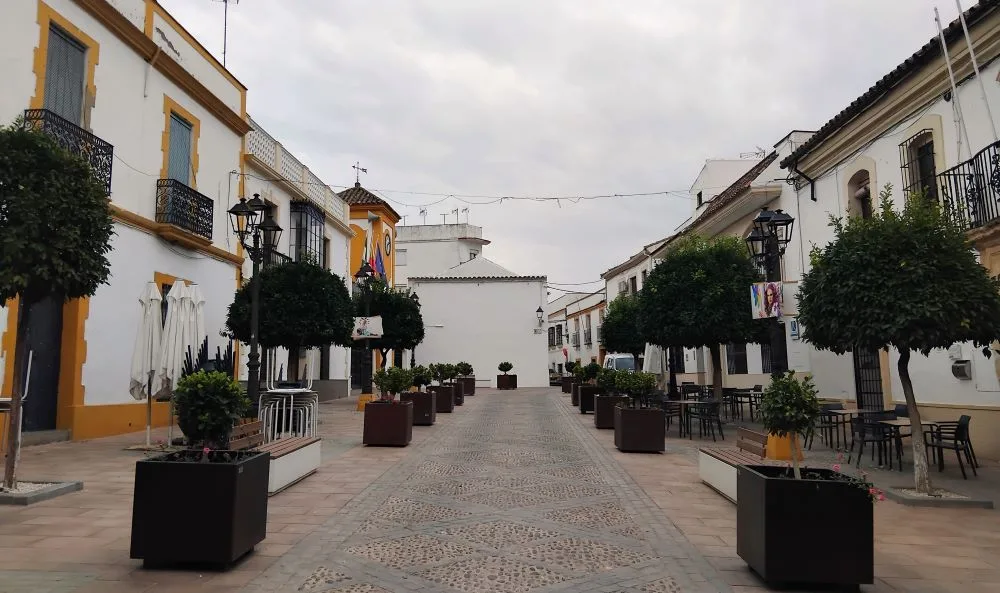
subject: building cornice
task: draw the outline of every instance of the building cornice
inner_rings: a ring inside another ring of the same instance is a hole
[[[172,231],[173,226],[157,222],[125,209],[111,203],[110,208],[114,220],[152,235],[164,237],[169,237],[186,248],[202,253],[220,261],[242,267],[244,261],[243,257],[199,240],[187,240],[182,233]]]

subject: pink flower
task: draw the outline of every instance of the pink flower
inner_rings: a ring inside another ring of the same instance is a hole
[[[886,499],[885,495],[881,493],[878,496],[878,500],[881,501],[885,501]]]
[[[841,466],[838,462],[838,464],[834,464],[832,467],[833,471],[838,472],[842,471],[841,470]]]
[[[207,446],[203,448],[203,454],[208,455],[210,452],[211,451],[209,447],[208,448]]]
[[[878,490],[876,488],[872,487],[870,488],[869,489],[869,494],[873,495],[877,495],[878,494]]]

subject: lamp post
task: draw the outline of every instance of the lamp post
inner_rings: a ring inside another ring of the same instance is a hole
[[[765,273],[765,279],[769,282],[782,282],[781,259],[790,240],[795,219],[780,209],[772,211],[764,207],[753,220],[753,229],[746,240],[751,257],[758,266],[762,267]],[[787,371],[787,346],[784,328],[780,318],[770,319],[770,358],[772,375],[782,374]]]
[[[260,199],[259,194],[254,194],[253,199],[240,198],[239,203],[229,210],[233,230],[253,264],[252,269],[250,302],[251,308],[250,331],[250,351],[248,357],[248,377],[247,394],[252,403],[259,400],[260,367],[259,336],[260,283],[259,274],[261,264],[272,251],[277,248],[282,229],[274,220],[266,203]]]
[[[536,311],[536,315],[538,323],[540,327],[544,324],[543,318],[544,314],[544,312],[541,306],[540,305]]]
[[[363,261],[361,266],[354,276],[357,286],[361,292],[364,305],[364,316],[369,318],[370,314],[371,288],[369,284],[375,272],[367,261]],[[366,350],[365,359],[362,366],[363,371],[362,388],[362,394],[372,394],[372,363],[371,338],[365,337]]]

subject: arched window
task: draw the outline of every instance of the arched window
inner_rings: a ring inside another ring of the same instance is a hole
[[[866,219],[872,217],[873,207],[873,201],[871,193],[870,175],[867,170],[861,170],[854,174],[848,183],[848,188],[850,203],[850,213],[854,216],[859,216]]]

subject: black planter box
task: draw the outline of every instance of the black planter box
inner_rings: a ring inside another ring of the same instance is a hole
[[[454,381],[451,385],[453,389],[454,395],[454,400],[455,406],[460,406],[464,405],[464,398],[465,394],[464,389],[464,385],[459,381]]]
[[[505,375],[497,375],[497,389],[506,390],[517,389],[517,374],[507,374]]]
[[[855,484],[829,479],[793,479],[778,477],[790,471],[783,467],[765,466],[738,466],[737,487],[737,554],[768,584],[793,585],[823,585],[840,586],[870,584],[874,582],[873,503],[867,491]],[[805,544],[802,538],[804,525],[815,525],[823,527]],[[833,470],[809,468],[808,473],[832,476]]]
[[[579,406],[579,393],[580,383],[573,382],[571,386],[571,405],[575,406]]]
[[[475,376],[470,376],[466,377],[462,377],[458,378],[458,381],[463,387],[464,396],[474,396],[475,394],[476,383]]]
[[[451,385],[439,385],[435,386],[427,386],[428,391],[436,394],[436,413],[453,413],[455,405],[454,390]]]
[[[603,429],[613,429],[615,418],[615,407],[620,405],[624,406],[629,404],[629,398],[625,396],[596,396],[594,399],[594,423],[596,428]]]
[[[429,426],[434,424],[436,417],[436,394],[432,392],[408,392],[400,395],[400,400],[412,402],[413,406],[413,426]]]
[[[616,407],[614,418],[615,446],[622,452],[661,452],[665,450],[665,412],[660,409],[647,409]]]
[[[561,377],[561,385],[562,393],[571,393],[572,387],[572,377]]]
[[[408,401],[396,402],[383,402],[375,400],[365,404],[364,415],[363,444],[374,446],[407,446],[412,438],[413,414],[413,403]]]
[[[581,414],[583,414],[594,411],[594,400],[601,390],[596,385],[584,384],[579,387],[579,405]]]
[[[226,566],[236,561],[266,538],[270,454],[248,451],[217,451],[210,454],[211,459],[229,453],[237,458],[231,462],[195,462],[171,461],[177,454],[168,454],[137,461],[135,474],[130,553],[130,558],[143,560],[146,567],[181,564]]]

